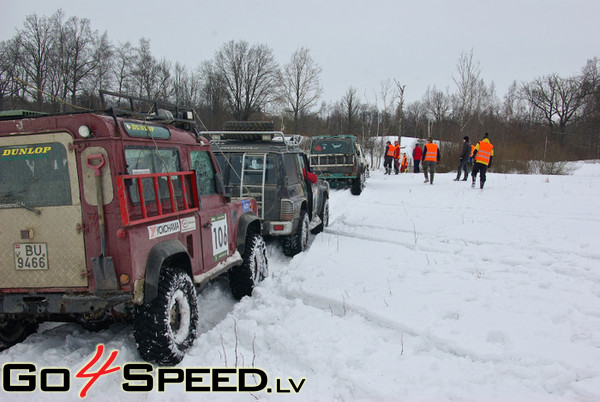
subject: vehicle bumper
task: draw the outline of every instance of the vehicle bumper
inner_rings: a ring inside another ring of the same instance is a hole
[[[267,224],[268,230],[268,235],[273,236],[279,236],[290,235],[293,231],[293,221],[272,221]]]
[[[113,292],[115,293],[103,293],[98,295],[90,294],[39,293],[29,294],[4,294],[0,295],[0,315],[5,314],[15,314],[33,316],[40,316],[52,314],[86,314],[95,313],[102,311],[119,304],[130,301],[133,297],[133,293]]]

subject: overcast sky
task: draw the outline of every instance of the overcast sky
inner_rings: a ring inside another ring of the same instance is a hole
[[[589,58],[600,57],[600,0],[414,0],[178,0],[174,1],[134,0],[0,0],[0,40],[10,39],[23,24],[25,17],[32,13],[49,16],[61,7],[67,16],[90,18],[92,29],[107,33],[114,43],[129,41],[136,46],[141,37],[150,39],[152,54],[159,59],[164,57],[174,62],[178,61],[192,69],[214,56],[216,50],[229,40],[244,40],[251,44],[265,44],[273,50],[280,65],[288,62],[293,52],[301,47],[309,48],[313,57],[322,69],[321,79],[325,101],[338,101],[352,85],[364,101],[374,103],[382,80],[395,79],[406,86],[406,100],[410,102],[421,98],[429,86],[454,92],[457,62],[462,52],[473,50],[474,60],[480,63],[481,77],[489,84],[494,81],[498,97],[502,98],[513,81],[528,81],[553,72],[565,76],[578,74]]]

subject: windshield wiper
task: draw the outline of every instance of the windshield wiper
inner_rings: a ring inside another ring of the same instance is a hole
[[[23,202],[22,201],[20,206],[25,209],[36,214],[36,215],[40,215],[41,214],[41,210],[36,209],[28,206]]]
[[[5,204],[0,204],[0,208],[22,208],[34,213],[37,215],[41,215],[41,211],[27,205],[22,201],[18,202]]]

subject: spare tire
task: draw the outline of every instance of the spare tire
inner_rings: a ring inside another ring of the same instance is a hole
[[[274,131],[274,123],[271,121],[229,121],[224,123],[224,130],[227,131]]]

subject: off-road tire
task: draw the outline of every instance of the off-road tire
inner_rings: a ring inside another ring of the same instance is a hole
[[[363,189],[364,189],[364,182],[365,182],[363,174],[362,173],[357,177],[352,180],[351,191],[352,195],[359,195],[361,194]]]
[[[157,297],[152,301],[136,307],[134,318],[134,334],[139,352],[144,360],[162,365],[174,365],[180,362],[183,358],[187,349],[191,347],[197,335],[198,321],[198,305],[195,287],[189,275],[179,268],[171,267],[163,267],[160,274]]]
[[[289,256],[293,256],[299,253],[304,251],[307,247],[308,243],[309,227],[309,220],[308,215],[306,211],[301,211],[298,226],[295,232],[283,238],[283,250],[285,255]]]
[[[242,264],[231,269],[228,274],[231,291],[233,296],[238,300],[242,299],[245,295],[250,297],[256,284],[257,284],[268,276],[268,261],[266,253],[266,245],[261,235],[257,233],[250,233],[246,238]]]
[[[321,220],[321,223],[314,228],[311,232],[314,234],[322,233],[321,232],[325,229],[323,228],[329,226],[329,203],[328,198],[324,198],[324,201],[323,206],[321,211],[318,215]]]
[[[31,334],[36,332],[38,327],[38,322],[15,320],[7,320],[7,321],[0,323],[0,351],[1,351],[23,341]]]

